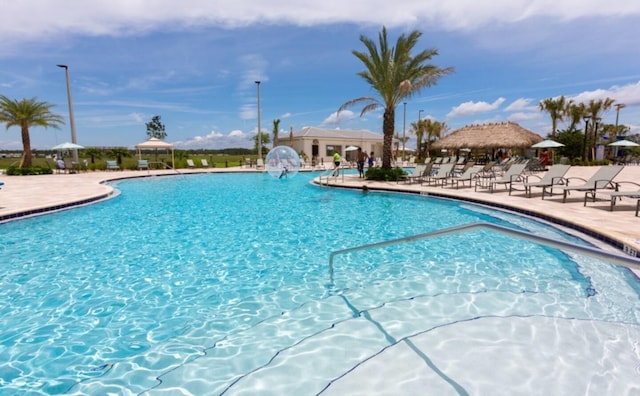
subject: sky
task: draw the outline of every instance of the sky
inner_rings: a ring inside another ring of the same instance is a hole
[[[365,68],[351,51],[365,51],[359,36],[375,39],[384,25],[393,44],[399,35],[417,30],[423,33],[415,50],[437,49],[439,54],[430,61],[434,66],[455,68],[455,72],[396,107],[396,132],[411,138],[410,124],[427,117],[446,123],[450,132],[469,124],[512,121],[544,137],[552,131],[549,116],[537,107],[541,100],[562,95],[579,103],[608,97],[627,107],[605,113],[602,122],[629,125],[632,135],[640,132],[640,1],[620,0],[337,0],[187,0],[22,0],[4,3],[0,15],[0,94],[12,99],[35,98],[55,105],[52,110],[67,120],[60,129],[31,127],[31,145],[40,150],[71,140],[65,72],[58,64],[68,65],[77,140],[83,146],[133,146],[146,140],[146,123],[158,114],[166,128],[167,140],[181,149],[251,147],[258,128],[258,97],[261,129],[271,133],[274,119],[279,119],[281,135],[309,126],[344,129],[364,129],[382,134],[382,110],[360,116],[360,108],[336,113],[341,104],[362,96],[375,96],[375,92],[356,74]],[[0,131],[0,151],[22,149],[19,128]]]

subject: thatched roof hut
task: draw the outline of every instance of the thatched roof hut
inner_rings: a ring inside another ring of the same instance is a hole
[[[459,149],[463,148],[478,149],[505,148],[528,148],[544,139],[542,137],[522,127],[516,123],[510,122],[503,123],[491,123],[487,124],[466,126],[455,131],[449,135],[433,143],[432,147],[435,149]]]

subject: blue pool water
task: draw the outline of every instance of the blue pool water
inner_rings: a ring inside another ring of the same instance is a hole
[[[461,295],[486,296],[490,303],[480,304],[478,316],[500,315],[499,302],[524,296],[552,297],[557,308],[524,308],[524,315],[567,317],[639,326],[638,281],[629,271],[501,235],[480,231],[345,255],[336,261],[334,279],[329,280],[328,258],[331,251],[480,221],[484,221],[573,241],[578,240],[544,224],[513,215],[458,202],[405,195],[332,190],[311,185],[309,173],[281,181],[264,174],[219,174],[151,178],[117,183],[121,194],[113,199],[89,206],[0,225],[2,268],[0,287],[0,382],[1,394],[135,394],[184,384],[189,377],[170,378],[181,370],[195,372],[202,369],[198,359],[218,353],[226,369],[208,371],[206,389],[213,394],[231,392],[238,381],[268,363],[273,356],[314,334],[354,317],[354,312],[329,308],[336,297],[358,302],[358,310],[377,308],[393,302]],[[313,318],[279,324],[283,317],[299,315],[314,306]],[[233,344],[233,352],[219,352]],[[452,324],[461,318],[447,318]]]

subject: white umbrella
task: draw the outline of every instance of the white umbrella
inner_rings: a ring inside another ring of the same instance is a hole
[[[53,147],[52,146],[52,150],[65,150],[82,149],[85,147],[74,143],[66,142],[65,143],[59,144]]]
[[[349,146],[344,150],[347,151],[354,151],[358,149],[358,147],[354,146]]]
[[[632,141],[626,140],[619,140],[608,145],[608,146],[621,147],[636,147],[640,146],[640,144],[636,143]]]
[[[547,139],[535,144],[530,147],[535,148],[553,148],[566,146],[564,144],[551,140]]]

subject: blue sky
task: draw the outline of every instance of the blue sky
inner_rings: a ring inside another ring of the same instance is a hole
[[[438,84],[407,100],[405,134],[420,115],[446,122],[451,131],[472,123],[513,121],[545,137],[551,130],[549,117],[536,107],[541,99],[563,95],[578,102],[608,97],[628,106],[620,111],[619,122],[640,134],[640,2],[625,0],[397,0],[324,1],[282,0],[269,2],[257,0],[177,1],[123,0],[22,0],[3,5],[0,21],[0,93],[12,99],[37,98],[57,105],[53,110],[68,119],[65,74],[56,64],[69,65],[78,144],[89,146],[132,146],[147,139],[145,123],[160,114],[168,135],[166,140],[182,148],[207,148],[250,147],[257,128],[257,87],[254,81],[260,80],[261,129],[271,132],[274,119],[279,119],[282,133],[308,126],[348,129],[365,129],[381,133],[381,112],[359,116],[359,109],[335,114],[340,105],[351,99],[374,94],[356,73],[364,67],[350,52],[363,49],[359,35],[375,38],[384,24],[393,38],[415,29],[424,33],[416,49],[437,48],[440,54],[431,63],[442,67],[455,66],[455,73],[440,80]],[[70,140],[69,123],[59,130],[38,128],[31,129],[32,146],[40,150]],[[22,148],[19,128],[0,131],[0,150]],[[402,136],[404,105],[396,110],[396,128]],[[616,111],[605,113],[604,122],[615,123]]]

